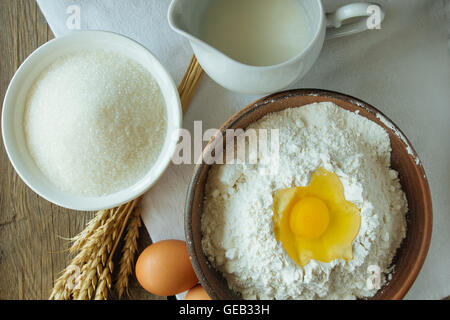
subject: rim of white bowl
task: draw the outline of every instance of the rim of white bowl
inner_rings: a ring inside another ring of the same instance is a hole
[[[133,39],[116,33],[104,31],[90,30],[86,31],[76,31],[64,36],[53,39],[38,48],[26,58],[14,75],[8,87],[4,97],[1,122],[3,142],[10,161],[16,172],[28,187],[40,196],[48,201],[65,208],[82,211],[93,211],[117,207],[139,197],[151,188],[166,170],[170,163],[176,148],[178,135],[182,122],[182,112],[180,99],[177,88],[172,78],[167,70],[151,51]],[[23,134],[23,126],[18,127],[14,120],[18,113],[22,115],[25,108],[25,97],[19,98],[20,91],[28,91],[37,78],[52,62],[40,65],[38,64],[45,59],[53,60],[64,55],[91,49],[100,49],[122,53],[140,64],[150,72],[157,82],[164,97],[167,121],[167,130],[164,144],[157,160],[147,174],[132,185],[109,195],[98,197],[85,197],[61,191],[46,178],[33,162],[33,169],[25,163],[24,154],[27,158],[28,163],[31,158],[26,146],[19,145],[17,134]],[[142,62],[144,58],[153,67],[152,71]],[[140,53],[140,60],[131,54],[133,50]],[[29,82],[22,90],[23,81]],[[24,99],[23,104],[18,103],[18,99]],[[38,170],[38,174],[32,172]],[[75,50],[75,46],[80,47]]]

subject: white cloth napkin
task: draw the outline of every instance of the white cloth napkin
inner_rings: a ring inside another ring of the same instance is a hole
[[[450,73],[448,0],[429,1],[411,0],[383,0],[387,15],[381,29],[326,42],[318,61],[309,73],[291,88],[320,88],[338,91],[355,96],[374,105],[391,118],[407,135],[421,158],[429,179],[433,199],[434,215],[433,239],[427,260],[418,278],[406,298],[411,299],[439,299],[450,295],[450,142]],[[152,51],[167,68],[177,83],[181,80],[193,52],[187,41],[170,29],[166,19],[169,0],[36,0],[55,35],[60,36],[70,32],[67,26],[68,6],[75,5],[81,9],[81,29],[107,30],[123,34],[136,40]],[[145,195],[143,219],[153,241],[172,238],[184,239],[183,218],[185,196],[193,166],[189,165],[171,166],[158,183]],[[202,81],[184,119],[184,127],[192,131],[194,120],[203,120],[203,128],[217,128],[234,113],[259,97],[232,93],[220,87],[206,76]],[[328,11],[350,1],[328,1],[324,3]]]

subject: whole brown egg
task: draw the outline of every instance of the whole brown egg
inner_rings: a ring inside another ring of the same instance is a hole
[[[162,296],[169,296],[181,293],[193,287],[198,283],[198,279],[192,267],[192,266],[185,241],[175,240],[165,240],[151,245],[144,250],[139,257],[136,264],[136,277],[142,287],[151,293]]]

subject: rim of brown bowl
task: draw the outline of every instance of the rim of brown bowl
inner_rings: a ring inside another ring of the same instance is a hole
[[[371,299],[377,300],[381,299],[398,300],[404,297],[417,277],[425,261],[431,240],[432,228],[432,207],[431,196],[428,181],[423,167],[414,149],[409,141],[399,128],[387,117],[373,106],[357,98],[344,94],[332,91],[317,89],[297,89],[277,93],[264,97],[250,104],[235,114],[223,124],[219,131],[222,135],[229,128],[245,128],[251,123],[260,119],[267,114],[283,110],[287,108],[299,107],[316,102],[330,101],[343,108],[353,112],[359,110],[359,115],[363,116],[385,128],[389,134],[392,148],[391,157],[391,167],[399,172],[400,183],[407,197],[408,204],[407,225],[407,234],[393,261],[395,268],[392,277]],[[185,208],[185,233],[188,249],[194,269],[203,287],[212,299],[223,299],[227,300],[240,299],[239,295],[229,289],[224,277],[211,266],[203,251],[201,243],[201,221],[204,185],[211,166],[201,161],[194,168],[193,174],[188,189]],[[203,151],[202,159],[214,148],[216,139],[212,138]]]

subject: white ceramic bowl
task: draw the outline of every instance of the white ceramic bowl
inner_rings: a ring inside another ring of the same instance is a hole
[[[80,31],[53,40],[40,47],[29,56],[20,67],[12,79],[5,96],[2,115],[2,131],[4,144],[10,160],[16,171],[23,181],[35,192],[50,202],[66,208],[85,211],[91,211],[112,208],[120,205],[138,197],[147,191],[158,179],[169,165],[176,146],[177,140],[174,135],[181,126],[182,117],[181,104],[177,89],[170,75],[151,52],[133,40],[117,34],[99,31]],[[26,144],[23,127],[23,117],[27,95],[32,85],[43,70],[63,55],[87,49],[101,49],[115,51],[135,60],[149,70],[159,85],[166,104],[167,130],[165,141],[161,152],[155,164],[147,174],[133,185],[125,189],[109,195],[100,197],[86,197],[74,195],[60,190],[49,181],[38,168],[29,153]]]

